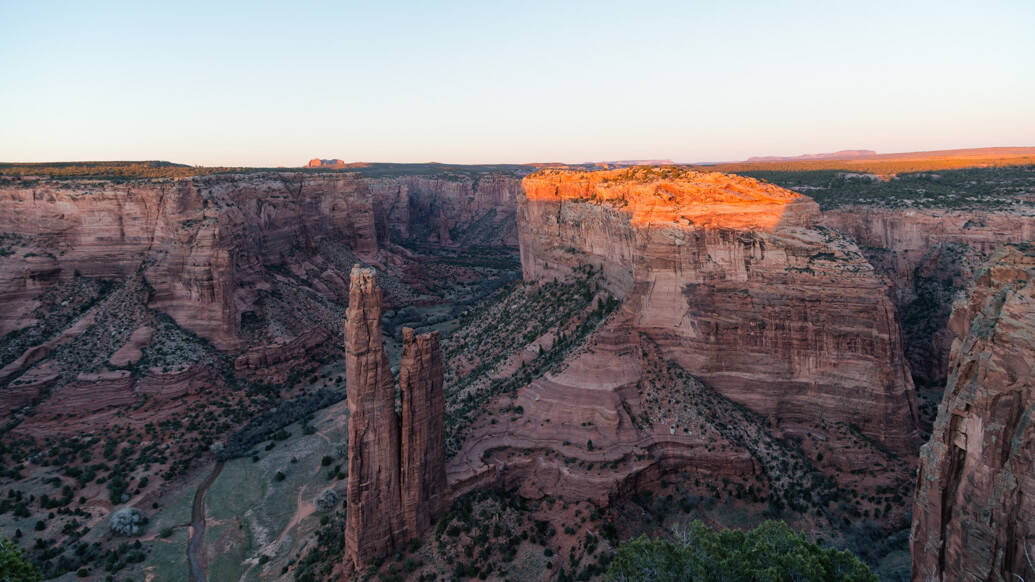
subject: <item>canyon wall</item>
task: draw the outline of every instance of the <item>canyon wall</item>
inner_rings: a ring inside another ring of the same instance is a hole
[[[410,328],[403,329],[403,352],[399,370],[402,395],[401,419],[395,410],[395,384],[382,340],[382,295],[373,269],[356,266],[351,273],[350,297],[345,328],[346,384],[349,413],[348,426],[348,508],[345,531],[345,561],[348,568],[358,570],[397,549],[408,540],[422,535],[430,526],[434,518],[450,501],[445,479],[443,369],[437,333],[416,335]]]
[[[1010,212],[973,210],[884,208],[873,206],[848,206],[824,212],[820,223],[853,236],[878,273],[888,278],[888,293],[899,311],[906,345],[906,353],[914,377],[928,384],[943,385],[945,381],[950,347],[956,336],[947,324],[954,299],[967,294],[973,285],[973,272],[1005,244],[1035,240],[1035,216],[1022,208]]]
[[[663,354],[724,395],[789,428],[818,419],[839,420],[857,425],[864,434],[900,452],[915,451],[917,418],[915,394],[904,358],[894,307],[883,291],[885,286],[853,242],[837,232],[817,225],[819,207],[806,197],[748,178],[670,168],[642,168],[607,172],[544,171],[526,178],[518,213],[522,266],[526,281],[545,281],[563,277],[575,267],[588,263],[604,271],[604,285],[626,301],[633,326],[659,345]]]
[[[1035,578],[1035,456],[1035,278],[1035,245],[1006,246],[976,276],[976,283],[969,300],[958,302],[949,323],[957,338],[952,344],[948,382],[929,443],[923,446],[915,500],[912,536],[913,580],[924,582],[931,580],[973,581],[1027,579]]]
[[[416,175],[384,178],[368,178],[367,182],[374,193],[387,230],[393,240],[414,242],[419,244],[517,246],[515,213],[521,189],[521,177],[507,174],[487,174],[478,176],[459,176],[441,177]]]
[[[269,290],[270,278],[264,267],[282,263],[291,256],[311,254],[326,240],[348,245],[357,255],[371,257],[379,250],[371,193],[363,181],[347,175],[302,176],[297,174],[272,173],[241,176],[212,176],[175,180],[116,182],[98,180],[7,182],[0,185],[0,232],[15,236],[22,244],[0,259],[0,334],[31,325],[36,296],[55,282],[78,274],[108,279],[124,279],[140,269],[154,291],[151,306],[169,314],[183,327],[226,349],[241,347],[240,330],[242,314],[253,310],[259,290]]]

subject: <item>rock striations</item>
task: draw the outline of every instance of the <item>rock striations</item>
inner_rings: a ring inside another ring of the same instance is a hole
[[[518,215],[522,267],[526,281],[545,281],[564,277],[579,265],[590,264],[602,270],[608,290],[624,298],[633,325],[659,346],[664,354],[713,388],[789,429],[821,419],[855,424],[866,435],[899,452],[912,451],[917,444],[916,400],[892,304],[883,291],[885,286],[851,240],[815,224],[820,209],[810,198],[753,179],[670,167],[591,172],[546,170],[526,177]]]
[[[976,285],[968,301],[958,303],[949,322],[958,338],[952,344],[948,383],[929,443],[923,447],[915,501],[912,537],[913,580],[925,582],[932,580],[1007,580],[1035,578],[1035,368],[1035,245],[1005,246],[977,277]]]
[[[345,533],[346,566],[359,569],[396,549],[403,543],[424,533],[434,517],[446,504],[449,497],[445,482],[443,369],[437,332],[417,335],[409,328],[403,330],[404,345],[400,371],[402,395],[402,418],[395,413],[395,385],[382,342],[382,298],[374,270],[356,266],[351,273],[350,299],[345,329],[346,373],[349,412],[348,435],[348,508]]]

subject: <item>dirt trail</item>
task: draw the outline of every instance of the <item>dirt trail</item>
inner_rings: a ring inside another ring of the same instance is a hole
[[[205,495],[208,489],[220,473],[223,467],[223,461],[218,461],[212,471],[201,484],[197,490],[193,502],[190,535],[187,550],[191,582],[207,582],[207,576],[199,553],[202,548],[205,530]]]

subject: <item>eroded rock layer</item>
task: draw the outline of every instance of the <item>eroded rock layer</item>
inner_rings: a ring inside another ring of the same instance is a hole
[[[818,206],[807,197],[748,178],[674,168],[637,168],[602,172],[545,171],[526,177],[518,215],[522,264],[526,281],[545,281],[566,276],[578,265],[590,264],[604,271],[604,285],[625,299],[633,325],[658,344],[663,354],[721,393],[788,427],[820,419],[839,420],[858,425],[863,433],[900,452],[912,451],[916,445],[916,401],[892,304],[884,292],[884,285],[852,241],[836,232],[816,225]]]
[[[912,537],[913,581],[954,580],[969,581],[1029,579],[1035,575],[1032,541],[1035,536],[1035,359],[1035,245],[1006,246],[978,275],[970,300],[957,304],[949,323],[958,338],[952,344],[948,383],[929,442],[923,447],[915,501]]]

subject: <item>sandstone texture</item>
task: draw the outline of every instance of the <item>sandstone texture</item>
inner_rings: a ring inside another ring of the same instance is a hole
[[[623,299],[633,327],[659,346],[661,353],[722,394],[789,429],[821,419],[853,423],[867,436],[905,454],[918,446],[916,402],[893,305],[884,292],[884,284],[850,238],[817,224],[819,207],[805,196],[748,178],[674,168],[635,168],[601,172],[545,171],[526,177],[518,214],[521,257],[525,280],[543,282],[566,277],[579,265],[592,265],[603,272],[603,286]]]
[[[820,223],[852,236],[875,269],[888,280],[888,293],[899,312],[906,344],[906,353],[913,376],[930,385],[944,385],[948,368],[949,350],[956,336],[948,324],[954,300],[967,295],[973,285],[973,272],[1005,244],[1035,240],[1035,216],[1021,207],[1013,211],[884,208],[875,206],[847,206],[824,212]]]
[[[912,537],[913,580],[920,581],[938,580],[969,581],[1030,579],[1035,576],[1035,425],[1035,258],[1035,248],[1030,244],[1005,246],[978,274],[970,299],[957,303],[949,323],[957,338],[952,344],[948,382],[930,440],[923,448],[915,498]]]
[[[382,332],[382,295],[373,269],[356,266],[351,273],[350,297],[345,333],[347,401],[349,410],[348,431],[348,508],[345,532],[345,559],[347,566],[357,570],[400,547],[405,542],[424,533],[434,517],[450,500],[445,486],[444,443],[444,403],[442,365],[437,333],[417,335],[410,329],[405,329],[400,375],[402,391],[402,418],[395,411],[395,383],[383,345]]]

